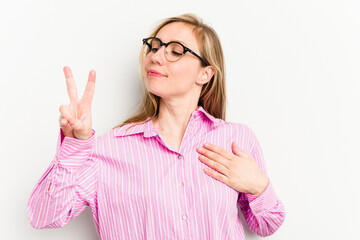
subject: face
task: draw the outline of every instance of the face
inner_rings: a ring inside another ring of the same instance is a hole
[[[201,61],[191,53],[187,52],[176,62],[171,62],[167,60],[164,53],[165,51],[165,46],[162,46],[158,51],[154,52],[150,51],[148,55],[146,56],[144,64],[144,75],[146,87],[148,91],[164,99],[181,98],[188,96],[199,96],[204,79],[204,72],[205,68],[201,66]],[[197,40],[193,34],[192,27],[183,23],[175,22],[164,26],[155,36],[165,43],[172,41],[178,41],[198,54],[200,54],[199,47]]]

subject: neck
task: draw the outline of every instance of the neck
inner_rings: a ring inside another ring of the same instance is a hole
[[[157,118],[153,122],[154,127],[158,129],[160,133],[172,136],[180,136],[182,137],[185,132],[187,124],[188,124],[191,114],[198,108],[197,104],[190,103],[181,103],[167,102],[161,99],[159,106],[159,114]]]

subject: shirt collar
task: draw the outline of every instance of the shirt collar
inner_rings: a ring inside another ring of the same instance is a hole
[[[199,106],[198,109],[193,112],[192,115],[194,118],[198,118],[197,117],[202,115],[206,117],[214,126],[215,127],[221,123],[222,119],[215,118],[215,117],[211,115],[202,108],[204,107]]]
[[[116,128],[114,134],[116,137],[121,136],[135,135],[136,134],[143,133],[144,135],[144,137],[150,137],[155,136],[159,134],[158,132],[153,126],[152,120],[148,120],[152,117],[148,117],[144,122],[139,124],[135,123],[130,123],[118,128]]]
[[[152,120],[148,120],[151,118],[149,116],[144,122],[136,125],[135,123],[131,123],[115,129],[114,135],[117,137],[120,136],[125,136],[143,133],[144,137],[152,137],[160,134],[157,129],[154,129]],[[200,116],[204,116],[212,123],[214,127],[218,126],[221,122],[223,120],[214,117],[208,113],[202,108],[204,107],[199,106],[191,115],[191,117],[190,122],[192,119],[196,119]]]

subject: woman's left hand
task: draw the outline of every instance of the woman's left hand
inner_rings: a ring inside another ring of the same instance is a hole
[[[258,196],[265,190],[268,184],[268,178],[263,174],[253,158],[238,147],[234,141],[232,147],[233,154],[225,149],[219,147],[208,143],[203,145],[205,147],[199,147],[197,150],[200,154],[199,160],[211,168],[205,168],[204,172],[208,175],[222,182],[233,189],[239,192],[248,193]]]

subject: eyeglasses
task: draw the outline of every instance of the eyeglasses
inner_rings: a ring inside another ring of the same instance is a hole
[[[205,66],[209,65],[205,60],[193,51],[185,46],[179,42],[173,41],[167,43],[163,43],[159,38],[153,37],[148,37],[150,38],[145,38],[142,40],[144,45],[145,43],[149,48],[149,53],[150,51],[154,53],[155,53],[163,46],[165,46],[165,49],[164,54],[167,60],[171,62],[175,62],[179,60],[186,52],[189,52],[195,56],[200,59],[200,60]]]

